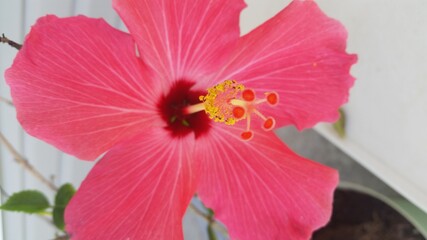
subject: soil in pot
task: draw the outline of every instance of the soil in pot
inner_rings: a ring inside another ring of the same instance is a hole
[[[381,201],[369,195],[349,190],[336,190],[334,200],[334,211],[330,223],[325,227],[317,231],[313,236],[312,240],[426,240],[407,219],[388,205]]]

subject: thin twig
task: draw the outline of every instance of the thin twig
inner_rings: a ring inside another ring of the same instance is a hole
[[[69,238],[69,236],[67,235],[60,235],[62,236],[58,236],[55,238],[51,240],[68,240]]]
[[[17,162],[26,170],[28,171],[35,177],[52,190],[56,192],[58,191],[58,188],[50,181],[46,178],[29,163],[29,161],[20,154],[5,137],[0,131],[0,141],[12,155]]]
[[[208,223],[211,222],[213,228],[218,231],[222,233],[224,236],[228,236],[228,234],[227,230],[223,226],[213,219],[213,223],[212,220],[206,213],[205,213],[199,209],[192,203],[189,206],[190,210],[191,210],[197,215],[198,215],[206,220]]]
[[[7,198],[10,196],[4,189],[0,184],[0,187],[1,195],[5,196]]]
[[[191,202],[189,206],[190,210],[191,210],[196,214],[203,218],[207,221],[210,221],[209,216],[199,209],[192,203]]]
[[[3,102],[11,106],[14,106],[13,102],[11,100],[4,98],[0,96],[0,102]]]
[[[13,47],[18,50],[20,50],[22,47],[22,45],[15,42],[9,39],[3,34],[0,37],[0,42],[2,43],[6,43],[12,47]]]
[[[56,228],[55,224],[53,222],[49,217],[41,215],[35,215],[38,217],[42,220],[44,221],[55,228]]]

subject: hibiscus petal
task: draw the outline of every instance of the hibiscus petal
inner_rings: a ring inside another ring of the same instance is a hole
[[[11,88],[13,100],[17,108],[18,119],[27,132],[36,137],[46,141],[64,151],[83,159],[94,159],[122,139],[138,132],[151,121],[155,108],[155,100],[153,92],[148,90],[152,85],[142,75],[142,66],[135,54],[135,46],[131,37],[127,34],[114,29],[101,19],[92,19],[81,16],[61,19],[54,16],[47,16],[38,20],[27,37],[12,66],[6,73],[6,79]]]
[[[333,192],[338,182],[338,173],[334,170],[296,155],[288,148],[271,132],[257,132],[252,141],[242,141],[232,128],[228,127],[216,126],[210,138],[201,137],[196,150],[196,158],[202,161],[202,175],[198,188],[198,194],[206,206],[213,209],[216,217],[228,227],[231,239],[250,240],[278,239],[307,240],[313,231],[326,224],[330,217],[331,213]]]
[[[206,0],[177,0],[114,0],[113,5],[127,26],[138,45],[142,59],[155,71],[162,80],[173,81],[183,78],[194,81],[199,80],[218,68],[222,65],[237,42],[240,34],[239,29],[239,14],[245,5],[242,0],[218,0],[214,1]]]
[[[357,60],[356,55],[349,55],[345,52],[347,35],[345,28],[337,21],[327,17],[318,7],[314,1],[295,0],[286,8],[280,12],[274,17],[240,39],[239,44],[230,61],[216,77],[214,82],[222,81],[226,79],[234,79],[248,87],[265,92],[276,91],[280,96],[280,102],[277,107],[262,109],[267,115],[274,116],[278,127],[285,125],[293,124],[300,129],[311,127],[319,121],[335,121],[338,117],[338,108],[347,101],[349,88],[353,85],[354,78],[349,75],[349,69]]]
[[[92,170],[84,181],[66,209],[65,218],[67,232],[71,234],[72,239],[84,240],[125,239],[182,239],[182,218],[189,203],[194,193],[200,171],[192,161],[194,142],[194,136],[183,138],[171,138],[165,130],[155,129],[115,146]]]

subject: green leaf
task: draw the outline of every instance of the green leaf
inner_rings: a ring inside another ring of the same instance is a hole
[[[53,210],[53,221],[56,227],[61,230],[64,230],[65,223],[64,220],[64,212],[67,205],[75,193],[75,188],[70,184],[65,184],[60,187],[55,197],[55,204]]]
[[[212,220],[214,216],[214,211],[212,209],[208,208],[205,207],[207,211],[207,214],[210,220]]]
[[[345,136],[346,118],[346,117],[345,113],[343,109],[339,109],[340,117],[333,125],[333,127],[337,134],[342,138],[346,137]]]
[[[14,194],[10,197],[7,200],[4,204],[0,206],[0,209],[8,211],[15,211],[28,213],[32,214],[33,213],[41,213],[50,206],[48,199],[46,198],[44,194],[36,190],[26,190]]]

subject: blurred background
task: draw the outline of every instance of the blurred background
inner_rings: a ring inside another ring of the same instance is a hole
[[[427,234],[427,173],[427,14],[427,0],[375,0],[317,0],[318,4],[328,15],[341,21],[349,31],[348,52],[359,54],[359,61],[352,69],[352,74],[358,79],[351,92],[349,103],[343,107],[346,117],[345,137],[341,138],[330,124],[320,124],[313,129],[300,133],[291,127],[276,131],[297,153],[339,169],[341,176],[341,187],[366,191],[388,202],[409,219],[422,234]],[[18,42],[22,42],[25,35],[38,18],[46,14],[65,16],[80,14],[103,18],[116,27],[125,30],[124,26],[112,8],[110,0],[0,0],[0,32]],[[0,101],[0,130],[23,155],[58,186],[69,181],[77,187],[92,166],[91,162],[79,161],[25,134],[16,121],[14,107]],[[0,239],[13,240],[55,239],[55,228],[37,217],[18,213],[0,212]],[[0,151],[0,182],[5,192],[9,194],[25,189],[39,189],[53,199],[54,193],[25,172],[14,160],[10,153],[1,146]],[[241,15],[242,34],[246,33],[272,16],[288,4],[290,0],[246,0],[248,6]],[[189,214],[185,218],[184,230],[186,239],[206,239],[206,223],[199,217]],[[5,45],[0,45],[0,73],[10,66],[17,51]],[[10,99],[9,89],[1,74],[0,81],[0,97]]]

